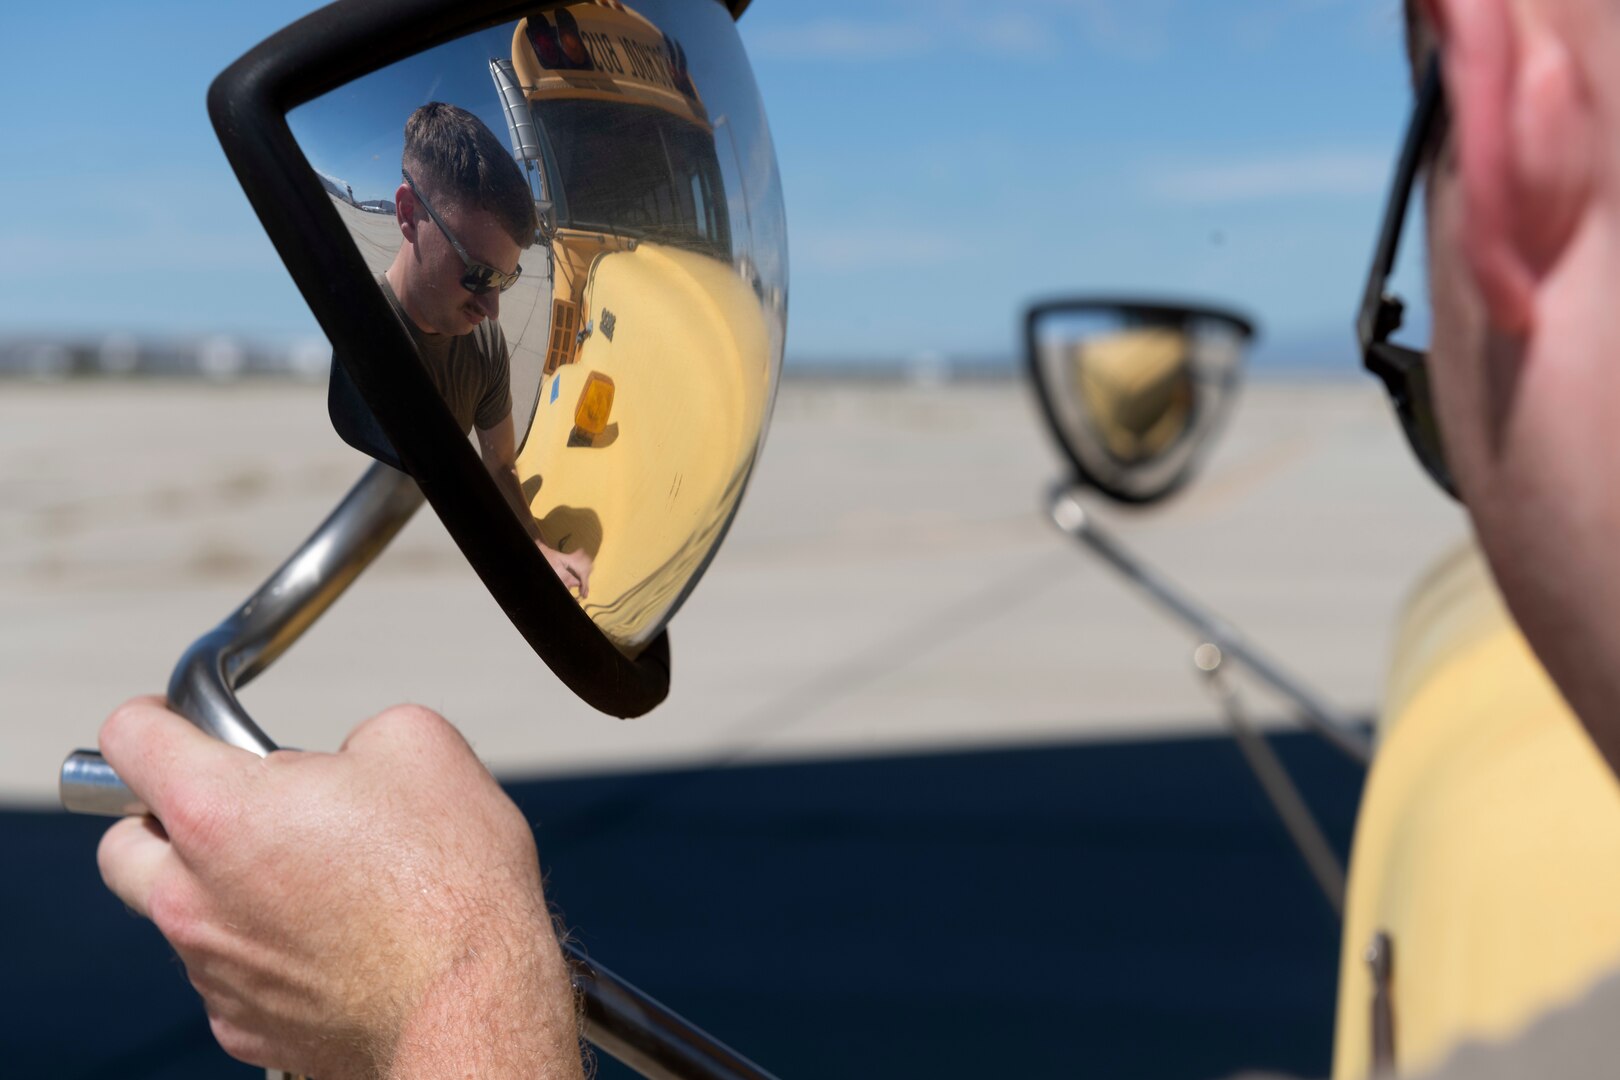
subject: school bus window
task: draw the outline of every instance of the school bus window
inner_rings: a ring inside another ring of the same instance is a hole
[[[567,205],[568,226],[583,229],[602,229],[697,249],[729,260],[732,254],[728,219],[718,211],[721,178],[712,135],[704,128],[654,108],[586,100],[555,100],[534,103],[535,112],[553,137],[553,151]],[[661,154],[647,154],[648,146],[661,146]],[[568,132],[566,139],[555,139],[558,132]]]

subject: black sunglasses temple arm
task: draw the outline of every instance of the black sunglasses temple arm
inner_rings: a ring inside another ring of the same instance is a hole
[[[1439,62],[1436,57],[1430,61],[1423,79],[1394,176],[1358,318],[1357,329],[1359,341],[1364,350],[1373,343],[1385,340],[1399,324],[1385,325],[1391,321],[1386,313],[1385,287],[1393,266],[1421,158],[1438,110],[1441,82]]]

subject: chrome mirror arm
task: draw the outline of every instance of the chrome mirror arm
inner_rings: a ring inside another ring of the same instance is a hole
[[[372,465],[316,531],[240,608],[190,646],[174,669],[167,692],[171,707],[209,734],[263,756],[278,748],[240,704],[235,692],[264,671],[306,631],[389,544],[424,501],[419,488],[409,476],[381,463]],[[767,1073],[652,998],[587,959],[574,945],[563,943],[575,989],[584,1001],[584,1034],[593,1044],[652,1080],[773,1080]],[[144,813],[145,807],[96,751],[78,750],[61,766],[60,789],[62,805],[71,812],[115,816]],[[288,1075],[271,1071],[269,1080],[281,1080]]]
[[[276,661],[384,550],[424,502],[420,491],[410,476],[382,464],[373,464],[306,542],[233,614],[189,648],[174,669],[167,692],[172,707],[206,731],[231,744],[263,755],[275,749],[275,743],[252,721],[235,694]]]
[[[230,744],[263,756],[278,748],[238,702],[235,692],[266,669],[317,620],[389,543],[424,501],[412,478],[383,464],[373,464],[333,511],[290,558],[233,613],[190,646],[172,672],[167,692],[171,706],[201,729]],[[120,816],[145,810],[96,751],[78,750],[61,766],[60,795],[63,806],[71,812]]]
[[[1078,489],[1069,482],[1060,482],[1050,489],[1048,511],[1058,528],[1088,548],[1200,635],[1202,639],[1216,646],[1228,661],[1236,661],[1297,706],[1304,723],[1345,755],[1365,767],[1371,763],[1372,743],[1357,723],[1317,697],[1251,645],[1232,626],[1202,610],[1168,580],[1147,566],[1098,526],[1077,496]]]

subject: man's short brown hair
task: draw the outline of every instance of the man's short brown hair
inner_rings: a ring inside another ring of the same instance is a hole
[[[528,248],[535,240],[537,222],[531,192],[516,161],[491,131],[474,114],[448,103],[432,102],[417,108],[406,121],[403,166],[434,201],[464,209],[476,208],[491,213],[521,248]]]

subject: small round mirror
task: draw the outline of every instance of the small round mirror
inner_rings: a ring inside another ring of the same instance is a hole
[[[1121,502],[1144,503],[1160,499],[1183,483],[1201,460],[1232,401],[1240,380],[1243,356],[1255,333],[1250,320],[1225,309],[1159,303],[1083,298],[1036,304],[1026,318],[1026,348],[1030,373],[1048,423],[1072,463],[1078,480]]]

